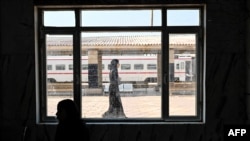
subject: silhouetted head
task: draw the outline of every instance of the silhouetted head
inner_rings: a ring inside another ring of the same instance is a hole
[[[60,101],[57,106],[57,111],[56,115],[58,120],[59,120],[59,122],[63,121],[72,120],[76,120],[80,118],[80,114],[78,109],[74,101],[70,99],[67,99]]]
[[[112,61],[111,59],[111,64],[110,69],[112,70],[113,69],[117,69],[119,62],[119,60],[117,59],[113,59]]]

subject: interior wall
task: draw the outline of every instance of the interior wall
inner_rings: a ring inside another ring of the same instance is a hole
[[[246,37],[249,37],[249,18],[247,15],[247,8],[250,9],[246,5],[246,0],[207,0],[206,25],[206,112],[206,124],[182,124],[124,125],[88,125],[91,141],[108,141],[112,140],[129,141],[164,141],[168,140],[173,141],[182,141],[186,140],[199,141],[207,140],[212,141],[216,141],[223,140],[223,124],[244,124],[247,120],[247,114],[246,97],[249,91],[246,87],[250,80],[246,78],[246,69],[249,68],[246,64],[246,52],[248,53],[249,42],[246,42]],[[1,15],[1,53],[0,66],[1,83],[0,88],[1,92],[0,97],[0,128],[1,126],[0,139],[3,141],[53,141],[56,125],[36,125],[35,69],[34,38],[34,21],[33,0],[22,1],[18,0],[6,1],[2,0],[0,5]],[[99,0],[103,4],[131,2],[129,0]],[[161,3],[157,0],[137,0],[138,3]],[[63,3],[63,0],[53,0],[59,3]],[[187,2],[184,0],[179,0],[175,3]],[[90,4],[94,4],[92,0],[87,0]],[[192,2],[196,0],[189,0],[188,2]],[[173,4],[175,1],[169,0]]]
[[[246,97],[247,107],[247,123],[250,124],[250,87],[248,87],[250,84],[250,41],[248,40],[250,37],[250,16],[249,18],[250,12],[250,1],[247,1],[246,6],[247,4],[247,13],[248,11],[247,16],[248,14],[247,18],[246,31],[246,72],[247,76],[246,83],[246,91],[247,99]]]

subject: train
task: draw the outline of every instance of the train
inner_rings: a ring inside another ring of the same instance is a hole
[[[157,74],[158,70],[157,59],[157,55],[149,56],[102,56],[102,70],[101,68],[102,80],[104,83],[109,81],[109,66],[112,59],[118,59],[120,64],[118,71],[121,82],[157,82]],[[73,82],[73,60],[72,56],[47,56],[47,78],[49,82]],[[195,54],[175,54],[174,64],[170,63],[170,66],[172,65],[175,67],[170,67],[170,71],[169,70],[170,76],[170,81],[192,81],[194,77],[195,73]],[[88,56],[82,56],[81,60],[82,66],[82,76],[81,78],[83,83],[88,81],[89,67],[88,62]]]
[[[195,81],[196,77],[196,59],[195,54],[175,54],[174,57],[174,63],[171,65],[175,67],[169,67],[170,75],[174,77],[171,81],[180,82]]]

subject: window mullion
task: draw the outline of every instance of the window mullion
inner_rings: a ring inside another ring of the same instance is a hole
[[[197,99],[197,113],[198,117],[200,117],[201,120],[203,118],[203,114],[202,112],[204,107],[203,103],[204,91],[203,87],[204,85],[204,79],[202,79],[202,78],[204,74],[203,69],[204,69],[203,67],[204,59],[203,55],[204,57],[204,49],[203,45],[204,41],[203,36],[203,31],[201,27],[198,33],[197,32],[198,36],[197,47],[197,51],[198,57],[196,58],[198,58],[196,62],[198,67],[197,68],[196,67],[198,76],[197,78],[197,82],[198,82],[196,86],[197,88],[197,94],[198,92]]]
[[[73,58],[74,68],[73,66],[74,72],[74,85],[74,100],[76,104],[77,105],[81,116],[81,92],[82,94],[81,87],[81,48],[80,29],[79,31],[80,23],[80,14],[79,10],[75,10],[76,30],[75,28],[75,31],[73,40]]]
[[[163,10],[162,8],[162,28],[163,26],[162,35],[162,69],[162,75],[163,79],[162,84],[162,117],[165,121],[168,117],[169,115],[169,97],[168,95],[169,93],[168,76],[169,72],[168,74],[169,65],[168,67],[169,61],[169,50],[168,41],[169,43],[166,25],[167,23],[167,15],[165,7]]]

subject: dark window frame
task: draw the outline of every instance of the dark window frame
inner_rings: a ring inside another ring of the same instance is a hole
[[[99,119],[101,120],[91,119],[87,120],[87,122],[99,123],[103,122],[108,123],[138,123],[136,122],[144,123],[161,123],[182,122],[195,123],[193,122],[203,123],[205,122],[204,115],[205,110],[204,99],[205,98],[204,85],[205,76],[204,75],[205,67],[204,58],[205,54],[204,23],[204,5],[187,5],[189,6],[182,5],[178,6],[178,5],[171,6],[165,5],[167,6],[145,6],[141,7],[135,6],[129,6],[125,8],[138,9],[156,8],[162,10],[162,26],[136,27],[80,27],[80,13],[81,9],[90,9],[92,8],[72,7],[67,8],[65,7],[60,8],[56,7],[51,7],[37,6],[35,9],[35,19],[37,23],[35,31],[36,31],[36,50],[37,64],[38,62],[37,70],[42,70],[37,72],[37,79],[38,113],[38,122],[40,123],[55,122],[56,120],[52,117],[48,117],[45,115],[46,111],[46,90],[46,86],[45,84],[47,80],[43,77],[47,70],[45,58],[46,54],[46,50],[44,48],[46,42],[44,38],[46,34],[68,34],[73,35],[73,44],[74,48],[73,52],[74,56],[74,66],[73,70],[74,74],[74,81],[78,81],[81,79],[79,78],[81,71],[81,62],[80,35],[82,31],[158,31],[162,33],[162,59],[164,55],[164,59],[162,61],[162,78],[163,80],[162,85],[165,89],[161,92],[166,94],[162,95],[162,119],[135,119],[121,120],[117,119],[111,120]],[[169,43],[168,36],[172,33],[194,33],[198,35],[198,39],[197,43],[198,47],[196,64],[197,62],[197,93],[199,93],[196,98],[197,100],[197,116],[172,116],[170,117],[168,113],[169,111],[168,107],[169,103],[168,92],[169,87],[168,84],[168,63]],[[166,11],[171,8],[176,9],[200,9],[200,26],[174,26],[168,27],[166,24]],[[76,23],[75,27],[47,27],[43,26],[42,17],[43,10],[75,10]],[[81,102],[81,88],[80,84],[74,83],[74,94],[73,99],[80,108]],[[110,7],[106,6],[108,7],[98,9],[122,9],[125,7]]]

